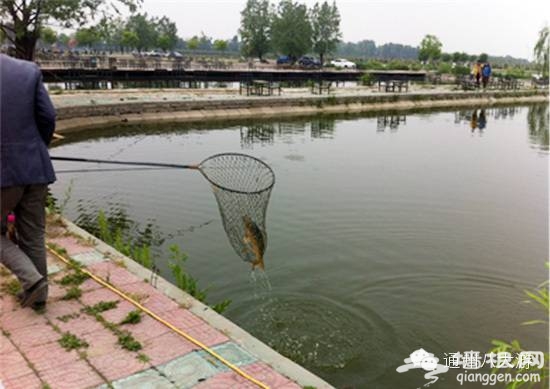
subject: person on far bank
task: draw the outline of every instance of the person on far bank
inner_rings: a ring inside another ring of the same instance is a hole
[[[45,202],[48,184],[55,182],[55,175],[47,147],[51,140],[55,129],[55,110],[42,81],[41,69],[34,63],[16,59],[0,54],[0,146],[1,220],[4,225],[9,214],[14,213],[17,233],[17,245],[2,233],[0,237],[0,262],[16,275],[24,290],[18,297],[22,306],[40,310],[45,307],[48,293],[46,252],[45,247]]]
[[[481,63],[478,61],[473,65],[472,74],[476,82],[476,87],[478,88],[480,87],[481,71]]]
[[[492,72],[491,66],[489,63],[485,63],[481,71],[482,77],[482,81],[483,89],[487,89],[486,88],[489,82]]]

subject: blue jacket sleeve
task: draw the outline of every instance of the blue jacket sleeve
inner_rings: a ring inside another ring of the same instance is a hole
[[[35,97],[35,119],[39,133],[46,145],[49,145],[55,129],[55,122],[56,114],[55,109],[45,88],[42,81],[42,75],[40,69],[37,68],[38,74]]]

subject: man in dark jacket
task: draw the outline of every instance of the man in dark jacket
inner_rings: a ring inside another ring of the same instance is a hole
[[[8,213],[15,213],[15,224],[18,236],[18,246],[5,236],[1,236],[1,251],[0,262],[12,271],[19,279],[23,287],[23,292],[20,297],[22,305],[38,309],[44,307],[47,297],[47,267],[45,245],[45,199],[47,192],[47,185],[55,181],[55,175],[47,148],[55,128],[55,110],[42,82],[41,70],[34,63],[18,60],[0,54],[0,145],[1,221],[5,224]]]

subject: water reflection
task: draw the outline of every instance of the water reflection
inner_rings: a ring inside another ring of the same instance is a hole
[[[388,115],[377,116],[377,132],[384,132],[386,128],[389,128],[392,132],[397,131],[398,127],[402,124],[406,124],[406,115],[400,114],[386,114]]]
[[[334,137],[335,123],[335,119],[331,118],[321,117],[308,122],[273,122],[255,123],[240,127],[240,135],[241,147],[247,149],[251,149],[256,145],[261,146],[272,145],[277,141],[290,144],[295,143],[300,139],[308,138],[313,139],[331,139]]]
[[[485,128],[486,128],[487,122],[486,114],[486,110],[484,109],[479,110],[475,109],[472,113],[470,119],[470,126],[472,134],[474,134],[477,128],[479,130],[479,134],[482,135]]]
[[[540,105],[536,105],[530,106],[527,115],[528,128],[530,141],[534,147],[540,148],[542,150],[549,151],[549,119],[548,104],[542,104]]]
[[[479,119],[479,111],[483,111],[485,118],[490,118],[495,120],[506,119],[511,119],[520,112],[521,107],[513,107],[504,107],[482,108],[477,108],[472,111],[472,109],[466,109],[460,110],[455,112],[455,117],[454,122],[457,124],[464,122],[471,123],[473,113],[476,112]]]

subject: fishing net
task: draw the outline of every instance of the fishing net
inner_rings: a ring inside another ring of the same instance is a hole
[[[266,220],[266,212],[271,192],[275,182],[275,177],[271,168],[264,162],[248,155],[233,153],[225,153],[212,156],[200,163],[199,169],[203,175],[212,185],[213,190],[220,212],[224,229],[234,250],[243,260],[251,263],[257,260],[257,254],[252,247],[247,236],[247,222],[257,227],[258,234],[257,239],[262,257],[267,246]]]

